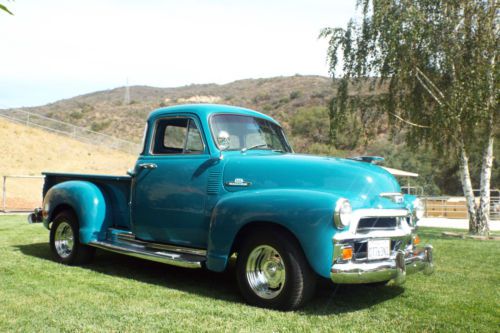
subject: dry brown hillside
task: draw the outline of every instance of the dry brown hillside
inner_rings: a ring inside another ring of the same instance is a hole
[[[134,165],[136,156],[105,148],[87,144],[62,136],[0,119],[0,176],[7,175],[40,175],[42,171],[51,171],[125,175],[127,169]],[[41,193],[41,179],[21,179],[7,178],[7,208],[32,207],[35,203],[39,204]],[[3,197],[0,191],[0,209],[2,209]]]
[[[125,87],[91,93],[59,101],[39,107],[23,108],[21,110],[37,113],[119,138],[136,142],[140,141],[146,117],[154,109],[166,106],[189,103],[211,103],[226,104],[247,107],[263,112],[277,119],[288,130],[288,123],[291,116],[300,108],[315,106],[326,106],[335,92],[331,78],[324,77],[295,75],[297,76],[239,80],[224,85],[212,84],[195,84],[181,87],[169,88],[161,88],[145,86],[130,86],[130,104],[124,103]]]

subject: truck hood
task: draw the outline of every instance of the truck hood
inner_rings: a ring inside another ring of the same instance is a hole
[[[396,179],[388,172],[382,168],[372,164],[345,159],[307,155],[291,154],[247,152],[247,153],[234,152],[225,156],[226,161],[223,177],[224,186],[227,191],[258,190],[271,189],[300,189],[327,192],[349,199],[354,208],[370,207],[389,208],[401,208],[401,204],[396,205],[388,199],[380,198],[379,194],[383,192],[400,192],[400,187]],[[238,183],[249,184],[248,186],[238,186]]]

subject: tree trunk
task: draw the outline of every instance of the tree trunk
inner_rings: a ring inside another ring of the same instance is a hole
[[[493,161],[493,149],[494,139],[492,134],[490,130],[490,134],[486,145],[483,152],[482,161],[481,173],[480,196],[480,201],[479,206],[477,212],[477,232],[485,235],[489,234],[490,206],[490,187],[491,173]]]
[[[496,48],[491,55],[489,63],[489,69],[487,77],[488,81],[489,95],[487,106],[487,110],[489,114],[485,137],[485,146],[482,155],[481,177],[480,192],[480,201],[477,214],[478,232],[482,234],[489,234],[490,206],[490,189],[491,173],[493,161],[493,150],[494,138],[493,134],[494,128],[494,116],[497,111],[496,108],[496,102],[497,92],[495,78],[496,52]],[[496,1],[490,0],[490,4],[493,18],[491,31],[496,34],[495,17]]]
[[[464,195],[466,199],[466,203],[469,221],[469,232],[474,234],[478,232],[477,223],[476,206],[474,194],[470,176],[469,167],[469,159],[464,144],[462,143],[459,148],[459,164],[461,180]]]

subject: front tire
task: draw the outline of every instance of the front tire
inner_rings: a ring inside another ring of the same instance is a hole
[[[290,310],[298,308],[311,298],[314,293],[316,282],[316,275],[309,265],[298,242],[293,237],[282,231],[271,229],[267,229],[249,235],[241,246],[237,259],[237,278],[239,287],[243,296],[248,303],[256,306],[281,310]]]
[[[50,230],[50,246],[53,254],[56,261],[68,265],[79,265],[87,263],[91,261],[95,252],[95,248],[79,243],[79,227],[78,220],[74,213],[70,211],[64,211],[56,215]]]

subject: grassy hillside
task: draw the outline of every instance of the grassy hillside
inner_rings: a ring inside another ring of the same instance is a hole
[[[86,173],[99,173],[123,175],[129,167],[133,166],[136,156],[127,154],[113,150],[82,143],[73,139],[22,125],[9,122],[0,118],[0,171],[0,176],[7,175],[39,175],[43,171],[79,172]],[[7,206],[12,207],[33,207],[34,202],[40,206],[41,186],[41,180],[27,179],[8,179],[7,183],[8,195]],[[2,199],[0,192],[0,204]]]
[[[28,111],[38,113],[120,138],[136,142],[140,140],[145,120],[149,112],[157,108],[176,104],[205,102],[244,106],[264,112],[276,118],[287,128],[289,116],[294,114],[296,110],[303,107],[318,106],[326,106],[334,91],[330,78],[317,76],[295,76],[264,79],[250,79],[237,81],[223,85],[212,84],[192,85],[175,88],[159,88],[143,86],[130,86],[130,104],[124,104],[125,87],[78,96],[43,106],[22,109]]]

